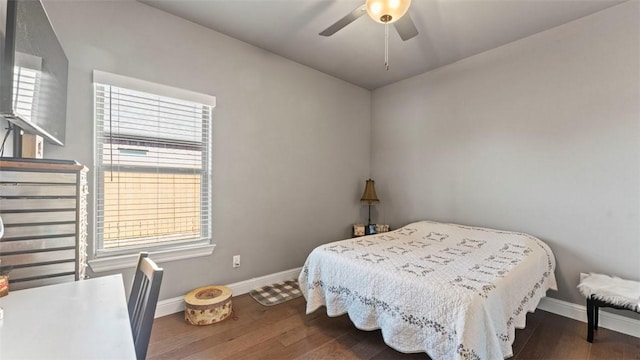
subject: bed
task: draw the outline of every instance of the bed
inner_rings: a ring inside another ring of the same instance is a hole
[[[554,273],[555,259],[550,249],[544,242],[527,234],[427,221],[420,221],[391,232],[334,242],[317,247],[308,257],[299,276],[300,288],[307,302],[306,312],[310,313],[325,305],[328,316],[348,315],[356,327],[363,330],[381,329],[384,340],[388,345],[401,352],[425,352],[434,359],[496,359],[510,357],[516,329],[525,327],[526,313],[534,310],[548,289],[557,289]]]

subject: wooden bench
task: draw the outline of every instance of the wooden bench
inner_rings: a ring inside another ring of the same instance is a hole
[[[591,274],[582,276],[580,284],[578,287],[585,297],[586,295],[588,328],[587,337],[587,341],[592,343],[594,331],[598,329],[599,311],[600,307],[608,307],[623,310],[629,310],[640,313],[640,282],[621,279],[598,274]]]

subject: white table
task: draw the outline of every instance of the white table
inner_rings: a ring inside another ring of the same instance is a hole
[[[129,320],[123,281],[121,275],[114,275],[86,280],[59,284],[10,292],[8,296],[0,298],[0,305],[4,310],[4,317],[0,322],[0,360],[25,359],[135,359],[135,353]]]

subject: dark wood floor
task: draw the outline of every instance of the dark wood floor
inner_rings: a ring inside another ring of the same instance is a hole
[[[360,331],[353,326],[347,316],[332,318],[327,317],[323,308],[309,315],[305,315],[305,303],[303,297],[272,307],[263,307],[247,295],[233,298],[234,316],[216,324],[207,326],[194,326],[186,324],[181,313],[166,316],[155,320],[148,352],[148,359],[367,359],[429,359],[425,354],[405,354],[397,352],[384,344],[380,331]],[[586,341],[586,324],[546,312],[539,310],[527,317],[527,328],[517,331],[514,346],[514,359],[640,359],[640,339],[600,328],[592,345]]]

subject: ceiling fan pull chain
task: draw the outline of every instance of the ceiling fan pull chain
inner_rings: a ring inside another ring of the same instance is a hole
[[[389,69],[389,60],[388,41],[388,30],[389,24],[387,23],[385,23],[385,64],[387,72]]]

